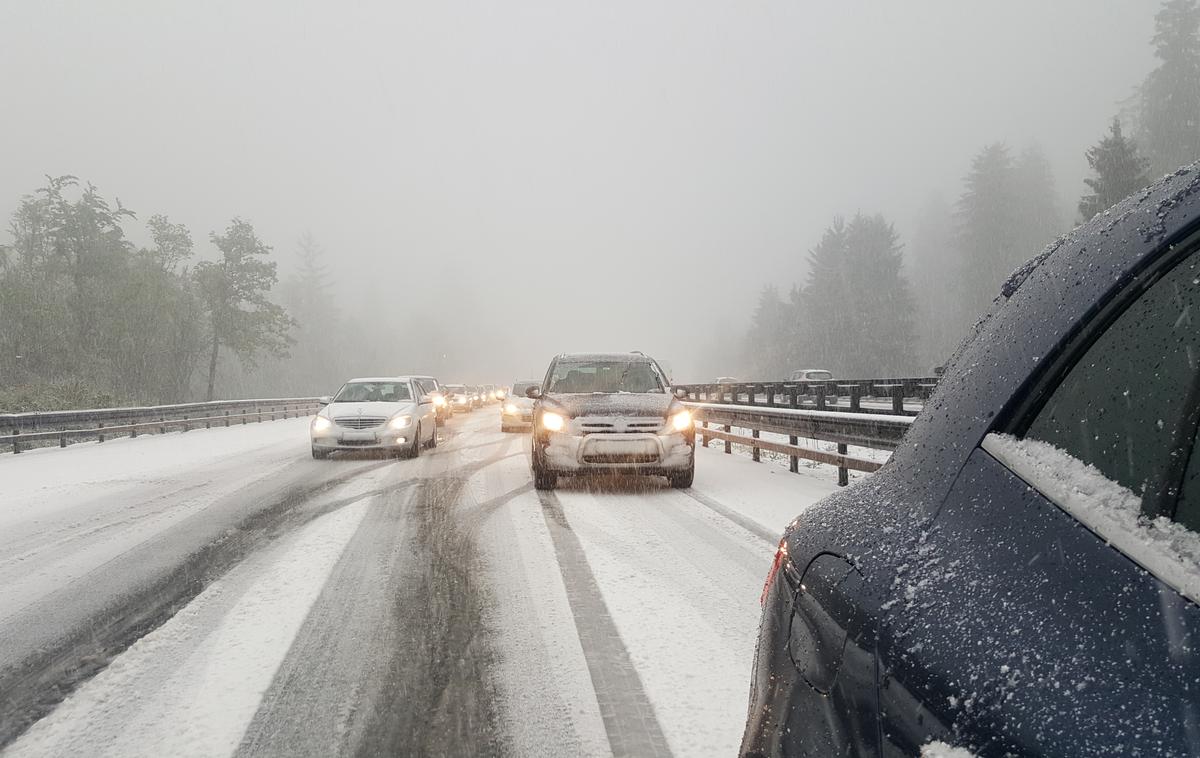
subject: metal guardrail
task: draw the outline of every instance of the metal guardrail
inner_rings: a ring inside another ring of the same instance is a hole
[[[899,446],[913,419],[913,414],[879,414],[859,411],[852,413],[829,410],[812,410],[796,407],[768,407],[761,404],[743,405],[686,401],[686,405],[696,413],[696,432],[705,448],[712,439],[723,440],[725,453],[731,453],[733,443],[751,447],[753,461],[759,461],[761,449],[789,456],[790,472],[798,472],[800,458],[837,466],[839,486],[848,484],[850,470],[872,472],[884,465],[876,461],[849,455],[848,446],[890,451]],[[836,454],[800,446],[798,441],[802,437],[836,444]],[[762,432],[788,436],[788,444],[761,439]],[[733,429],[745,429],[751,431],[750,437],[735,433]]]
[[[317,397],[305,398],[282,398],[208,402],[155,406],[106,409],[0,414],[0,447],[9,445],[14,453],[47,441],[57,441],[61,448],[72,442],[91,440],[102,442],[114,436],[123,435],[134,437],[143,432],[164,434],[171,428],[185,432],[193,428],[208,428],[311,415],[319,406]]]
[[[685,389],[689,401],[696,402],[854,413],[890,413],[894,415],[916,415],[937,386],[939,377],[913,378],[837,380],[818,382],[773,381],[718,384],[690,384],[674,385],[675,389]]]

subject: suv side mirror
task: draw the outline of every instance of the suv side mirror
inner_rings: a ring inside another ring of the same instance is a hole
[[[317,399],[317,403],[322,406],[329,405],[332,401],[332,396],[323,396]]]
[[[538,399],[542,396],[542,392],[540,386],[531,386],[526,389],[525,394],[527,398],[534,399]]]
[[[688,396],[687,390],[681,387],[673,389],[672,393],[677,399],[682,400],[686,400]]]

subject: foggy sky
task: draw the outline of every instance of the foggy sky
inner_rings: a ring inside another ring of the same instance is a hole
[[[804,256],[835,213],[880,212],[896,222],[904,242],[928,193],[956,198],[972,155],[986,142],[1040,143],[1055,169],[1065,217],[1083,188],[1084,154],[1152,66],[1153,0],[1023,0],[911,2],[396,2],[358,3],[7,0],[0,8],[0,70],[4,70],[0,210],[6,223],[20,196],[42,185],[44,174],[78,174],[139,213],[129,235],[144,242],[140,223],[158,211],[190,226],[201,254],[212,255],[206,237],[238,214],[252,221],[286,266],[297,237],[307,229],[325,247],[343,310],[362,311],[361,301],[402,329],[411,310],[440,314],[456,327],[447,363],[467,381],[505,381],[541,374],[556,351],[642,349],[672,364],[678,379],[704,380],[714,354],[744,327],[760,285],[801,280]]]

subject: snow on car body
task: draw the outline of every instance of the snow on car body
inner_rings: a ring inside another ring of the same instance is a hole
[[[527,393],[535,399],[532,468],[537,489],[553,489],[559,475],[607,472],[666,476],[673,487],[691,487],[694,471],[694,430],[690,414],[671,392],[666,375],[655,361],[640,353],[564,354],[553,359],[541,388],[533,387]]]

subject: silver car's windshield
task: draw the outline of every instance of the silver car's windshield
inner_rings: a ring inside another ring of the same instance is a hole
[[[661,393],[665,391],[660,376],[649,361],[608,361],[562,362],[556,364],[550,382],[549,391],[553,393],[575,394],[582,393]]]
[[[408,382],[357,382],[344,385],[335,398],[333,402],[400,402],[411,401],[412,397]]]

